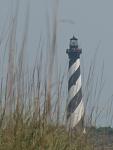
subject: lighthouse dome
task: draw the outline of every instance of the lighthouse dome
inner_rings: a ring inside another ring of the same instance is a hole
[[[70,40],[70,48],[78,48],[78,40],[74,35]]]

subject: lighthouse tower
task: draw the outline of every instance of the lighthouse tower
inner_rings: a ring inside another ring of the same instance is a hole
[[[83,121],[84,111],[84,107],[82,99],[82,86],[81,81],[80,64],[80,55],[82,52],[83,51],[79,48],[78,47],[78,39],[73,36],[72,40],[71,38],[70,40],[70,44],[69,49],[67,49],[66,53],[68,54],[69,58],[69,73],[68,90],[68,97],[67,114],[67,127],[70,129],[72,129],[78,125],[81,121],[82,119]]]

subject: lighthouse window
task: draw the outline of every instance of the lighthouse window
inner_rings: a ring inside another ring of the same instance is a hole
[[[70,46],[77,46],[77,41],[76,40],[72,40],[70,44],[72,45]]]

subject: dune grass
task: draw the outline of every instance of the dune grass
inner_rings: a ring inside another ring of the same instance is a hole
[[[93,132],[90,129],[92,125],[92,115],[94,110],[94,106],[89,116],[88,125],[90,124],[90,128],[87,128],[87,134],[78,133],[74,130],[70,133],[66,130],[65,123],[65,113],[66,115],[65,108],[62,116],[62,109],[65,105],[61,102],[67,100],[62,97],[63,81],[65,75],[57,77],[57,83],[53,86],[53,78],[52,80],[53,72],[55,55],[57,48],[57,26],[58,20],[57,16],[58,12],[58,1],[56,0],[54,5],[56,9],[54,9],[53,18],[53,28],[51,32],[49,22],[49,15],[47,15],[47,31],[48,43],[47,50],[49,54],[49,62],[46,62],[45,66],[45,56],[43,56],[43,48],[40,40],[39,45],[38,52],[35,63],[32,69],[29,70],[26,65],[24,60],[27,52],[26,50],[26,46],[28,34],[29,14],[29,9],[28,7],[27,12],[22,40],[22,45],[20,45],[19,53],[17,53],[16,40],[17,35],[18,13],[18,5],[14,16],[12,16],[10,21],[10,25],[8,29],[7,36],[5,36],[5,44],[3,44],[7,54],[6,67],[3,62],[0,65],[1,70],[2,70],[0,78],[0,150],[96,150],[94,136],[97,131]],[[86,108],[89,100],[89,96],[91,93],[92,84],[94,73],[94,66],[95,68],[94,61],[93,62],[92,68],[89,69],[89,74],[85,89],[87,94],[86,99]],[[100,111],[96,111],[97,115],[100,115]],[[43,70],[45,70],[45,75],[43,75]],[[0,47],[2,50],[2,41]],[[103,86],[100,86],[101,91]],[[2,36],[1,34],[1,39],[3,39]]]

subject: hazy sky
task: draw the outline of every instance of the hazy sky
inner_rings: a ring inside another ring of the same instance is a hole
[[[103,106],[108,103],[108,97],[112,96],[113,90],[113,71],[112,67],[113,63],[113,16],[112,18],[113,12],[113,0],[84,0],[86,1],[80,0],[60,0],[58,16],[59,16],[58,27],[58,48],[59,64],[63,70],[68,62],[68,58],[66,54],[66,48],[68,48],[69,40],[74,34],[79,40],[79,46],[83,49],[83,53],[81,59],[84,65],[85,74],[87,74],[91,61],[94,56],[96,49],[98,49],[96,64],[96,68],[97,74],[101,74],[103,61],[104,61],[104,75],[103,79],[105,83],[101,100],[101,105]],[[46,9],[48,9],[51,17],[53,9],[52,0],[30,0],[30,8],[29,31],[28,58],[31,63],[33,59],[34,60],[36,49],[38,45],[40,34],[45,35],[47,30],[46,25]],[[0,0],[0,33],[5,25],[7,29],[7,23],[9,16],[15,7],[14,3],[13,5],[14,0]],[[23,21],[25,17],[26,8],[28,0],[20,0],[20,11],[19,16],[18,27],[20,31],[18,34],[22,34]],[[104,116],[102,122],[104,125]]]

